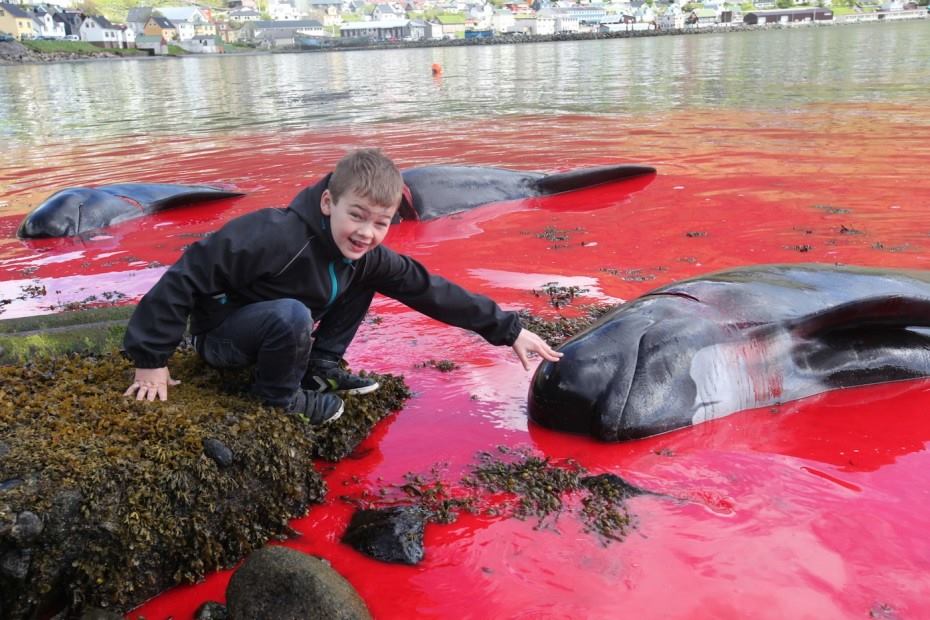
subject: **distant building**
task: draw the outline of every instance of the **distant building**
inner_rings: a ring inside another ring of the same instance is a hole
[[[8,3],[0,3],[0,30],[12,35],[19,40],[35,38],[33,37],[37,36],[36,25],[33,19],[33,15],[22,7]]]
[[[832,10],[820,8],[805,8],[803,9],[791,9],[764,11],[752,11],[745,13],[743,20],[744,24],[755,25],[774,24],[779,23],[784,24],[791,23],[815,21],[831,21],[833,18]]]
[[[395,40],[402,40],[410,37],[410,28],[408,20],[395,20],[359,22],[349,22],[342,25],[340,29],[340,38],[365,38],[378,41]]]
[[[239,32],[239,39],[260,43],[263,47],[277,48],[294,46],[296,37],[320,37],[325,35],[322,23],[316,20],[290,20],[288,21],[267,21],[247,22]]]
[[[169,50],[167,43],[161,36],[140,35],[136,36],[136,45],[137,49],[149,51],[150,55],[167,55]]]
[[[177,30],[172,22],[166,18],[156,14],[153,14],[146,23],[142,33],[147,36],[155,36],[163,38],[167,43],[178,39],[179,35]]]
[[[128,9],[126,21],[126,25],[134,30],[138,36],[144,32],[145,26],[152,14],[154,9],[150,7],[137,7]]]
[[[80,36],[81,40],[103,48],[120,48],[124,47],[124,39],[121,31],[103,16],[86,16],[81,26]]]
[[[261,21],[261,14],[257,11],[250,9],[238,9],[229,12],[229,21],[233,22],[242,23],[253,21]]]

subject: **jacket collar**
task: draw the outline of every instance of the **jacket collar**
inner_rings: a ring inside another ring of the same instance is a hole
[[[334,259],[343,257],[334,240],[331,229],[329,216],[324,215],[321,210],[321,199],[323,191],[327,189],[331,176],[331,172],[314,185],[305,188],[293,199],[288,208],[296,213],[305,223],[310,231],[309,237],[315,237],[320,239],[328,256]]]

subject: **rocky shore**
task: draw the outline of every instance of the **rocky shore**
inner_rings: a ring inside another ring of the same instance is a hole
[[[309,53],[362,50],[404,49],[410,48],[478,46],[554,42],[636,38],[675,35],[694,35],[804,27],[816,27],[837,25],[832,23],[807,23],[787,25],[777,24],[754,26],[736,24],[723,28],[657,29],[608,33],[563,33],[548,35],[497,36],[485,38],[434,40],[353,43],[338,39],[332,45],[311,49],[284,48],[272,50],[257,50],[250,52],[237,51],[234,55],[251,54]],[[173,56],[152,57],[148,56],[121,56],[102,49],[99,54],[56,53],[43,54],[33,51],[17,42],[0,43],[0,65],[7,64],[46,63],[67,61],[128,58],[136,60],[174,58]]]
[[[317,459],[336,461],[346,457],[382,418],[401,407],[408,394],[401,378],[378,376],[383,388],[374,395],[346,398],[346,413],[335,423],[317,429],[279,410],[263,407],[242,393],[249,380],[247,373],[221,373],[205,366],[188,346],[175,354],[171,369],[182,381],[168,402],[140,403],[120,396],[131,374],[130,364],[114,349],[97,352],[41,354],[30,345],[26,360],[0,366],[0,617],[14,619],[48,617],[63,609],[66,617],[76,617],[88,606],[123,612],[172,585],[199,580],[208,572],[230,566],[271,539],[289,536],[288,521],[322,500],[327,489],[313,462]],[[14,351],[7,334],[6,350]]]

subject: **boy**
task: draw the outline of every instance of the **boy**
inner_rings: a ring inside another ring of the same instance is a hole
[[[252,393],[266,404],[305,416],[313,426],[336,419],[343,413],[343,402],[334,392],[364,394],[380,387],[374,380],[345,372],[338,364],[378,291],[440,321],[475,331],[491,343],[511,345],[527,371],[529,352],[555,362],[560,357],[537,335],[522,328],[515,312],[504,312],[489,298],[471,293],[441,277],[429,274],[422,265],[381,245],[405,192],[402,176],[392,162],[377,149],[349,152],[324,180],[299,192],[287,209],[263,209],[232,220],[215,233],[189,247],[140,302],[129,323],[124,340],[125,351],[136,365],[134,381],[125,393],[140,400],[167,399],[168,385],[176,385],[165,364],[181,339],[189,318],[195,348],[210,366],[228,368],[255,365]]]

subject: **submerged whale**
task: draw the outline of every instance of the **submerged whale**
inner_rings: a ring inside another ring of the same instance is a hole
[[[429,166],[409,169],[402,173],[406,185],[401,206],[395,220],[428,220],[466,210],[493,202],[555,194],[656,173],[653,167],[634,165],[615,165],[590,168],[554,174],[515,171],[497,168],[456,166]],[[16,232],[20,238],[37,238],[73,236],[140,217],[158,211],[198,201],[238,196],[244,194],[208,186],[130,183],[89,188],[69,188],[56,193],[27,215]]]
[[[174,207],[195,202],[245,195],[242,193],[204,185],[155,184],[147,183],[126,183],[106,185],[94,188],[81,187],[64,189],[54,194],[28,214],[20,225],[17,234],[20,238],[40,238],[73,236]]]
[[[646,437],[757,407],[768,406],[836,389],[926,376],[930,375],[930,332],[921,328],[930,327],[930,272],[799,264],[755,266],[724,271],[668,285],[620,306],[558,348],[564,355],[558,363],[543,362],[535,373],[529,392],[529,416],[537,423],[556,430],[588,434],[609,442]]]
[[[556,194],[656,173],[655,168],[641,165],[618,165],[594,167],[553,174],[537,172],[517,171],[501,168],[439,165],[414,168],[401,172],[407,187],[398,215],[400,220],[427,220],[468,210],[488,203]]]

